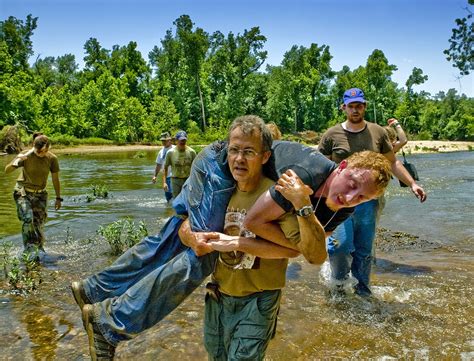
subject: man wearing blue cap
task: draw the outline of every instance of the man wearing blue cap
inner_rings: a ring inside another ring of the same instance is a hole
[[[370,150],[383,154],[391,163],[393,174],[410,187],[415,196],[423,203],[426,199],[426,193],[414,180],[396,158],[386,132],[383,127],[365,120],[366,102],[363,91],[357,88],[353,88],[344,92],[342,109],[346,115],[346,120],[342,123],[329,128],[323,135],[318,148],[320,152],[335,162],[339,163],[355,152]],[[378,200],[374,199],[356,206],[353,215],[340,224],[328,239],[328,253],[330,262],[332,278],[338,287],[342,288],[351,273],[357,279],[358,283],[355,287],[356,294],[367,297],[371,294],[369,283],[372,260],[371,250],[375,235]],[[338,200],[342,205],[352,201],[342,194]]]
[[[171,189],[174,199],[180,193],[183,185],[190,174],[192,162],[196,156],[196,152],[190,147],[186,145],[187,139],[187,133],[184,131],[178,131],[175,137],[176,141],[176,147],[167,152],[165,162],[163,176],[163,189],[168,192],[168,186],[166,182],[166,179],[168,175],[168,166],[170,166],[172,171],[171,182]]]

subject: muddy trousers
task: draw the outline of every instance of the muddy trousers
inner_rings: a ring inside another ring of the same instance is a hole
[[[328,245],[327,245],[332,277],[337,281],[344,281],[348,278],[350,271],[359,283],[355,286],[356,293],[363,296],[371,295],[369,284],[372,261],[372,248],[375,237],[376,227],[376,218],[378,206],[378,200],[376,199],[360,204],[355,207],[354,213],[335,229],[332,235],[327,238]]]
[[[178,230],[183,220],[177,217],[171,217],[158,235],[147,237],[130,249],[120,257],[109,267],[103,271],[84,280],[84,290],[90,301],[94,303],[94,311],[99,329],[110,344],[116,345],[121,341],[130,339],[145,330],[153,326],[174,310],[212,273],[218,253],[214,252],[202,257],[197,257],[193,250],[183,245],[178,237]]]
[[[45,240],[44,231],[44,226],[47,216],[47,197],[48,195],[46,191],[35,193],[26,192],[23,196],[20,191],[14,191],[13,195],[16,205],[18,218],[22,223],[22,236],[24,248],[26,250],[33,248],[43,249]]]
[[[212,297],[210,293],[206,294],[204,329],[204,342],[208,355],[208,360],[216,361],[239,360],[263,360],[269,342],[275,335],[280,304],[281,290],[268,290],[241,297],[237,297],[221,294],[219,298]]]

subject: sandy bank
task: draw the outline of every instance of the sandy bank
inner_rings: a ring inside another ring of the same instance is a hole
[[[448,152],[474,150],[474,142],[454,141],[409,141],[407,145],[404,147],[405,153],[413,153]],[[66,154],[89,153],[109,152],[132,151],[157,151],[162,147],[158,145],[141,145],[87,145],[72,147],[57,148],[53,146],[52,151],[57,154]]]

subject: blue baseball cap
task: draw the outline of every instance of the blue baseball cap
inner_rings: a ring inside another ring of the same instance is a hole
[[[345,105],[354,102],[366,103],[365,96],[364,98],[364,93],[361,89],[357,88],[353,88],[349,89],[344,92],[343,101]]]
[[[179,141],[180,140],[187,140],[187,133],[184,131],[178,131],[176,134],[175,139]]]

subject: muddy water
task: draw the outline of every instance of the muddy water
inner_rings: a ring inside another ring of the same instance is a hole
[[[393,182],[387,195],[388,201],[381,222],[377,255],[378,260],[373,272],[373,289],[375,296],[372,300],[364,300],[354,296],[340,297],[330,295],[324,285],[325,267],[310,266],[300,258],[291,261],[279,319],[278,331],[267,352],[267,360],[360,359],[444,359],[469,360],[474,358],[474,311],[472,303],[474,266],[472,241],[474,237],[473,216],[474,152],[411,156],[419,171],[430,199],[422,206],[406,191]],[[27,296],[10,295],[4,279],[0,277],[0,360],[88,360],[87,339],[83,330],[78,309],[69,293],[68,284],[113,262],[108,246],[102,242],[90,243],[87,239],[93,237],[98,226],[128,215],[137,221],[144,220],[152,233],[158,231],[171,210],[166,204],[161,190],[150,184],[155,154],[147,152],[143,158],[136,158],[134,153],[61,155],[60,160],[65,202],[62,210],[54,212],[50,206],[46,249],[50,257],[41,269],[42,282],[37,292]],[[203,289],[198,289],[179,309],[157,326],[118,348],[117,360],[141,360],[203,360],[207,358],[202,342]],[[0,193],[0,237],[21,244],[11,191],[16,174],[0,177],[0,187],[6,191]],[[107,183],[110,193],[110,198],[87,203],[84,195],[91,183]],[[0,161],[2,168],[7,160],[3,157]]]

